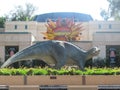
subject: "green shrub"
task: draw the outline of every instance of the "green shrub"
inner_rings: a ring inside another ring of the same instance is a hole
[[[120,68],[91,68],[93,69],[89,68],[85,68],[86,70],[87,71],[82,71],[78,69],[72,68],[68,69],[64,68],[58,69],[60,70],[49,68],[20,68],[16,69],[12,68],[2,68],[4,69],[0,69],[0,75],[120,75]]]

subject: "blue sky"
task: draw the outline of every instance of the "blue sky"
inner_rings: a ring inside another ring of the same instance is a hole
[[[53,12],[74,12],[83,13],[90,14],[94,19],[98,20],[102,20],[101,16],[100,15],[100,8],[106,9],[106,11],[108,7],[108,3],[107,0],[0,0],[1,1],[0,6],[0,16],[3,16],[9,12],[9,11],[14,9],[16,5],[17,6],[20,5],[24,6],[26,2],[27,3],[31,3],[38,8],[38,9],[35,14],[39,14]]]

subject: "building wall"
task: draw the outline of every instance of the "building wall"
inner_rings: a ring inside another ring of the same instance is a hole
[[[34,37],[37,38],[37,29],[38,31],[37,26],[37,22],[31,21],[14,21],[10,22],[6,22],[5,25],[5,32],[31,32]]]
[[[47,28],[45,26],[46,23],[42,23],[44,22],[40,23],[37,23],[37,40],[40,41],[44,41],[43,37],[45,36],[41,33],[43,32],[46,32]]]
[[[0,28],[0,32],[4,32],[5,29],[4,28]]]
[[[5,46],[18,46],[20,51],[21,49],[22,51],[22,49],[27,47],[31,45],[31,39],[32,37],[30,33],[28,34],[12,34],[8,33],[10,34],[6,33],[8,34],[3,33],[5,34],[0,34],[0,49],[1,53],[0,54],[0,58],[1,62],[4,62],[5,60]]]
[[[47,24],[47,22],[42,22],[28,21],[30,22],[26,21],[13,21],[11,22],[6,22],[5,27],[5,32],[31,32],[32,34],[36,39],[41,41],[42,39],[43,41],[43,34],[42,36],[41,32],[46,32],[47,28],[46,30],[45,24]],[[82,21],[82,25],[84,29],[82,37],[82,41],[89,41],[93,40],[93,33],[99,31],[104,32],[109,31],[107,32],[116,31],[120,31],[119,28],[120,30],[120,24],[119,26],[120,22],[118,21],[119,22],[113,21],[92,21],[88,22],[83,22]],[[15,25],[17,25],[17,29],[15,29]],[[25,29],[25,26],[27,26],[27,29]],[[77,22],[77,24],[80,23],[81,23],[81,22]]]
[[[106,45],[120,45],[120,39],[119,41],[120,35],[120,22],[118,21],[92,21],[88,22],[82,22],[82,26],[83,26],[84,29],[82,33],[82,37],[81,41],[79,41],[71,42],[77,45],[86,50],[90,49],[91,47],[98,46],[101,50],[100,54],[99,55],[100,57],[105,58],[106,56]],[[34,40],[39,41],[44,41],[42,32],[46,32],[46,30],[47,30],[45,26],[46,22],[41,22],[29,21],[14,21],[10,22],[6,22],[5,27],[5,32],[29,32],[33,35],[34,39]],[[1,37],[0,40],[1,44],[0,45],[1,49],[2,47],[1,51],[5,51],[4,50],[4,45],[10,45],[14,44],[18,45],[19,44],[21,50],[24,46],[24,48],[29,45],[31,45],[33,39],[29,36],[29,39],[27,36],[20,34],[22,35],[10,34],[6,34],[5,36],[1,34],[0,37]],[[1,56],[4,56],[4,53],[2,53]],[[26,40],[27,37],[28,41],[23,41]],[[81,22],[77,22],[77,23],[81,23]],[[17,26],[17,28],[14,27]],[[4,39],[5,37],[5,41]]]
[[[22,22],[17,21],[13,21],[11,22],[6,22],[5,32],[31,32],[33,36],[34,36],[37,41],[44,41],[43,37],[44,37],[42,33],[42,32],[46,32],[47,28],[46,29],[45,24],[47,24],[47,22],[42,23],[44,22],[39,23],[41,22],[28,21],[30,22],[20,21]],[[84,29],[82,33],[82,39],[80,40],[84,41],[88,41],[89,39],[89,23],[87,22],[82,23],[82,26]],[[27,24],[27,29],[25,29],[25,27]],[[77,24],[80,23],[82,22],[78,22]],[[16,25],[16,29],[15,27]]]
[[[101,50],[100,54],[99,55],[100,57],[105,58],[106,58],[106,46],[109,45],[120,45],[120,32],[114,32],[116,31],[112,32],[98,32],[94,33],[93,37],[94,37],[93,41],[93,45],[96,46],[98,46]]]

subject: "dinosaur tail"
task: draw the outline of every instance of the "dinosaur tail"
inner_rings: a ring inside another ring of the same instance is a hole
[[[33,54],[34,56],[34,49],[37,49],[35,47],[31,47],[33,48],[29,47],[23,50],[18,52],[7,60],[1,67],[2,68],[7,67],[12,64],[19,61],[25,60],[29,60],[34,59]]]

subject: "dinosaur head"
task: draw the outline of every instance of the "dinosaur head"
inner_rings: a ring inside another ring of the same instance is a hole
[[[99,54],[100,50],[98,47],[94,47],[92,48],[93,52],[92,55],[95,56],[97,56]]]
[[[91,48],[91,49],[87,51],[87,57],[86,58],[87,60],[93,57],[98,55],[100,51],[100,49],[98,47],[95,47]]]

